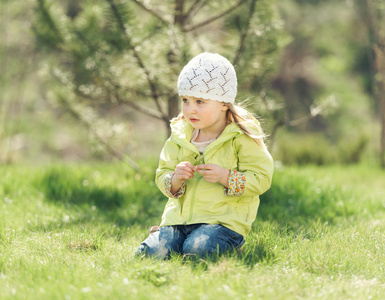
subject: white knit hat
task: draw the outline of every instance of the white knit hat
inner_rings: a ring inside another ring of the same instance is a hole
[[[237,92],[237,77],[233,65],[225,58],[219,54],[205,53],[201,53],[188,62],[188,63],[182,70],[178,79],[178,92],[180,96],[192,96],[197,98],[213,100],[229,103],[234,103]]]

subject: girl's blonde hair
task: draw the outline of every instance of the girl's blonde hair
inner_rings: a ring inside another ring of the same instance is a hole
[[[233,122],[235,122],[245,134],[252,138],[260,147],[265,148],[264,140],[265,136],[258,120],[249,112],[245,109],[240,106],[229,103],[224,103],[228,108],[226,115],[226,121],[227,125]],[[256,134],[252,132],[252,131],[256,131]]]
[[[249,112],[245,109],[240,106],[229,103],[223,103],[229,108],[226,112],[226,126],[234,122],[235,122],[245,134],[254,140],[261,148],[266,148],[264,141],[265,136],[258,120]],[[178,116],[172,119],[171,122],[176,122],[185,120],[183,113],[181,112]],[[253,133],[254,130],[257,134]]]

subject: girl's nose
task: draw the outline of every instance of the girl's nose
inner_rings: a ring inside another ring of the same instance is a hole
[[[190,114],[191,113],[196,113],[196,105],[194,103],[190,103],[189,106],[188,110]]]

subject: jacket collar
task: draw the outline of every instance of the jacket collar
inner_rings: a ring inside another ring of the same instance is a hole
[[[170,139],[182,147],[183,147],[199,154],[199,152],[195,146],[190,143],[191,137],[194,129],[192,125],[185,121],[178,121],[171,124],[172,133]],[[224,143],[230,139],[234,138],[234,137],[244,133],[237,124],[234,122],[228,125],[227,125],[222,134],[205,149],[204,154],[220,147]]]

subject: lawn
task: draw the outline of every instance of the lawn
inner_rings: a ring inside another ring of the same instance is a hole
[[[150,226],[158,224],[166,200],[153,183],[155,165],[143,166],[141,173],[135,173],[126,166],[117,164],[91,164],[76,166],[59,165],[42,167],[0,166],[0,299],[237,299],[385,299],[385,171],[366,166],[292,167],[276,168],[272,189],[262,196],[257,220],[241,251],[229,253],[221,257],[194,259],[176,256],[166,262],[134,257],[134,250],[147,235]]]

